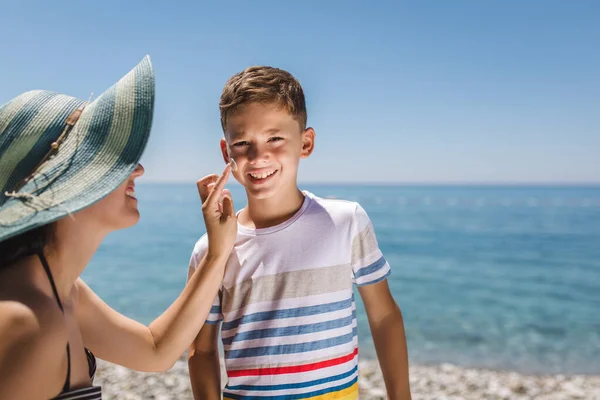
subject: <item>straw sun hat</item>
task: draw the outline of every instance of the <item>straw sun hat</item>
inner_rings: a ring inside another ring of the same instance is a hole
[[[151,128],[154,104],[154,76],[150,59],[147,55],[134,69],[92,102],[86,102],[67,95],[41,90],[23,93],[0,107],[0,241],[52,222],[91,205],[109,194],[128,178],[137,165],[145,148]]]

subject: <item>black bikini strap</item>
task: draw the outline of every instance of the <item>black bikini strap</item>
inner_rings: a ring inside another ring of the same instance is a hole
[[[57,291],[48,263],[43,253],[39,251],[38,256],[43,266],[51,285],[52,289],[60,310],[64,313],[64,310]],[[63,392],[69,391],[70,387],[70,351],[69,344],[68,342],[66,348],[67,354],[67,358],[68,362],[66,379],[65,383],[63,387]]]
[[[64,310],[57,291],[49,266],[45,257],[42,252],[38,252],[38,256],[42,264],[50,282],[53,292],[59,307],[64,314]]]
[[[66,379],[65,383],[63,386],[63,392],[66,392],[70,390],[70,365],[71,367],[70,360],[70,350],[69,343],[67,343],[66,350],[67,350],[67,354],[68,362]]]

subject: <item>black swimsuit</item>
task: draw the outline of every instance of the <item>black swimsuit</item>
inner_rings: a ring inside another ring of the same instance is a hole
[[[71,390],[70,385],[70,372],[71,368],[69,343],[68,342],[66,348],[68,364],[66,380],[62,390],[60,394],[52,399],[55,400],[101,400],[101,386],[93,386]],[[48,265],[47,261],[42,253],[39,253],[38,255],[50,282],[53,292],[59,307],[64,314],[63,307],[57,292],[55,284]],[[96,370],[96,360],[94,355],[89,349],[85,348],[89,369],[90,380],[93,383]]]

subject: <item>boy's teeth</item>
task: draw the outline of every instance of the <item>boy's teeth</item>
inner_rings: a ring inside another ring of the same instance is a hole
[[[272,171],[270,172],[265,172],[260,174],[256,174],[250,173],[251,177],[252,177],[255,179],[263,179],[273,174],[276,171]]]
[[[126,196],[127,195],[131,197],[135,197],[135,191],[133,190],[127,190],[126,192]]]

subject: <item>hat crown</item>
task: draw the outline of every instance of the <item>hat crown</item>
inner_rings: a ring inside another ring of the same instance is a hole
[[[73,97],[45,90],[38,90],[24,93],[0,107],[0,206],[5,203],[7,199],[6,192],[11,192],[30,175],[46,155],[50,152],[52,143],[56,141],[65,128],[67,117],[85,102]]]

